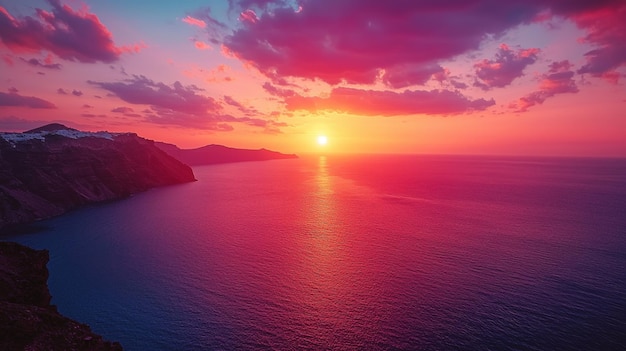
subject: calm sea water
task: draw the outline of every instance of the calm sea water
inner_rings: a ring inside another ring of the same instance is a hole
[[[198,182],[152,190],[122,201],[87,208],[42,223],[49,228],[39,233],[9,238],[51,252],[49,282],[54,302],[62,313],[86,323],[107,338],[120,341],[127,350],[297,349],[374,350],[624,350],[626,344],[626,160],[418,156],[321,156],[290,160],[230,164],[194,168]]]

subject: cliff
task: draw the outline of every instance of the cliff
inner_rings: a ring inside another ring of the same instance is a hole
[[[256,150],[232,148],[220,145],[209,145],[194,149],[181,149],[172,144],[157,142],[156,146],[160,148],[168,154],[185,163],[192,166],[213,164],[239,162],[254,161],[261,161],[279,159],[297,158],[296,154],[284,154],[274,151],[263,149]]]
[[[72,320],[59,314],[54,306],[49,304],[51,297],[47,286],[48,272],[46,266],[49,259],[48,250],[37,251],[15,243],[5,242],[0,242],[0,350],[79,350],[83,351],[92,350],[96,351],[117,350],[122,350],[120,343],[104,341],[102,337],[93,333],[88,326]]]
[[[21,133],[0,133],[0,230],[10,225],[29,222],[61,214],[82,205],[123,198],[153,187],[195,181],[192,169],[156,147],[154,142],[130,133],[117,134],[104,132],[93,133],[80,131],[56,124]]]

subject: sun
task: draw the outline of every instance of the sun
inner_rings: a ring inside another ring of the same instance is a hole
[[[323,146],[327,144],[328,143],[328,139],[325,135],[321,135],[317,137],[317,141],[318,145]]]

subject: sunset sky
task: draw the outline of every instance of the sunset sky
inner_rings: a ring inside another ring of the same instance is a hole
[[[91,131],[136,132],[141,136],[190,148],[214,143],[243,148],[267,148],[284,152],[315,152],[324,147],[325,152],[496,154],[594,156],[626,156],[626,0],[462,0],[286,0],[90,1],[68,0],[60,1],[0,0],[0,131],[22,131],[53,122]],[[328,136],[325,147],[316,144],[318,135]]]

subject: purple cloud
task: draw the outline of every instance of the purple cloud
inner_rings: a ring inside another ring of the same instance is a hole
[[[32,96],[23,96],[16,93],[6,93],[0,92],[0,106],[17,106],[33,108],[38,109],[53,109],[57,107],[52,103],[43,99]]]
[[[163,83],[153,81],[143,76],[133,76],[133,78],[125,80],[121,82],[99,82],[89,81],[89,83],[109,91],[123,100],[132,104],[144,104],[154,106],[158,108],[183,113],[199,115],[203,115],[209,112],[216,112],[221,110],[222,106],[213,98],[197,94],[201,89],[193,85],[189,86],[183,86],[178,80],[170,86]]]
[[[221,103],[213,98],[199,94],[203,90],[194,85],[184,86],[177,81],[170,85],[159,82],[155,82],[143,76],[133,76],[133,79],[127,79],[121,82],[101,82],[87,81],[91,84],[109,91],[127,103],[136,104],[150,105],[150,109],[143,111],[145,119],[149,122],[157,124],[177,126],[181,127],[221,131],[233,130],[229,123],[240,123],[256,127],[269,128],[280,125],[275,122],[257,118],[245,117],[234,117],[223,113],[223,107]],[[228,96],[225,101],[231,105],[244,107]],[[123,107],[118,107],[113,112],[125,113],[132,112]]]
[[[479,81],[476,81],[474,85],[486,90],[496,87],[504,87],[510,84],[515,79],[523,75],[523,70],[529,65],[533,63],[537,60],[537,55],[540,50],[536,48],[526,49],[520,49],[516,52],[509,48],[506,44],[502,44],[496,54],[496,60],[489,60],[485,59],[479,62],[474,65],[476,75]]]
[[[129,107],[118,107],[113,109],[112,108],[111,112],[118,113],[131,113],[135,110]]]
[[[26,63],[32,66],[36,67],[40,67],[48,69],[59,70],[62,68],[62,65],[58,63],[46,63],[45,61],[41,61],[37,59],[33,58],[28,60],[20,57],[21,60]]]

